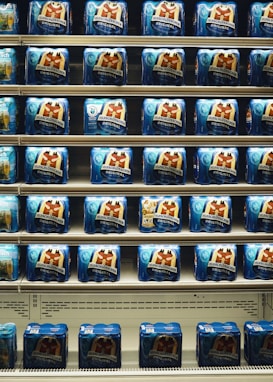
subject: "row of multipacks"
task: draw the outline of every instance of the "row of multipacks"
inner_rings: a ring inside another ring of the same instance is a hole
[[[238,35],[238,16],[237,1],[212,1],[200,1],[195,4],[192,29],[194,35],[199,36],[233,37]],[[183,36],[185,32],[185,13],[183,1],[143,1],[140,18],[141,34],[153,36]],[[84,33],[90,35],[128,35],[128,7],[126,1],[120,0],[118,1],[86,1],[83,10],[83,23]],[[71,1],[29,1],[27,16],[28,34],[50,35],[71,34],[73,25],[73,15]],[[272,2],[254,2],[248,7],[248,19],[246,35],[253,37],[273,37],[272,15],[273,11]],[[15,34],[19,32],[19,14],[16,4],[10,2],[0,3],[0,14],[1,18],[0,33]]]
[[[20,259],[20,246],[13,244],[0,244],[0,281],[17,281],[23,267],[28,281],[64,282],[69,280],[71,273],[71,256],[69,246],[53,244],[41,245],[32,244],[27,247],[24,268]],[[233,244],[201,244],[194,247],[193,251],[194,258],[193,271],[196,281],[234,281],[237,277],[239,263],[237,245]],[[120,245],[100,245],[82,244],[77,249],[77,273],[79,282],[119,282],[122,262]],[[137,272],[139,281],[179,281],[183,270],[181,266],[181,258],[185,255],[179,246],[174,244],[162,245],[149,244],[137,246]],[[266,243],[244,244],[243,253],[243,275],[245,279],[253,280],[257,279],[268,280],[273,280],[273,244]]]
[[[239,150],[234,147],[206,148],[196,149],[193,155],[193,180],[198,184],[237,184],[239,179],[239,169],[245,168],[245,181],[250,184],[273,184],[273,147],[253,147],[247,148],[245,161],[239,160]],[[187,180],[188,161],[186,148],[181,147],[147,147],[143,149],[141,166],[143,170],[143,184],[148,185],[185,185]],[[69,177],[69,150],[65,147],[27,147],[24,156],[24,181],[28,184],[67,184]],[[126,147],[107,148],[101,147],[93,147],[90,151],[90,181],[94,184],[133,184],[135,166],[133,159],[133,149]],[[3,146],[0,150],[0,184],[11,184],[16,182],[18,178],[18,166],[23,159],[19,157],[17,147]]]
[[[29,323],[23,334],[23,368],[30,369],[63,369],[67,367],[68,357],[68,326],[63,323],[55,324],[47,323],[43,324],[35,323]],[[154,323],[142,322],[139,328],[139,341],[138,362],[140,368],[180,368],[182,364],[182,343],[183,335],[181,325],[177,322],[158,322]],[[241,332],[236,323],[232,322],[198,322],[196,326],[196,357],[198,366],[240,366],[241,360]],[[105,324],[101,323],[95,324],[84,323],[80,327],[78,334],[78,362],[79,368],[92,369],[112,369],[121,368],[121,358],[122,354],[121,343],[121,326],[117,323]],[[244,356],[249,365],[273,365],[272,339],[273,335],[273,321],[260,320],[256,322],[247,320],[244,324]],[[17,360],[17,329],[14,323],[0,324],[0,368],[14,368]]]
[[[236,99],[196,99],[193,118],[193,132],[197,135],[238,135],[239,127],[239,115],[242,111],[245,115],[245,133],[249,135],[273,135],[273,99],[250,99],[245,110],[240,109]],[[37,97],[27,97],[24,107],[25,118],[22,122],[25,134],[34,135],[66,135],[70,133],[70,116],[71,112],[70,103],[67,98]],[[126,135],[129,129],[128,122],[129,113],[126,98],[85,98],[82,106],[81,117],[82,131],[84,135]],[[185,135],[187,119],[186,112],[187,105],[184,99],[178,98],[144,98],[141,107],[140,127],[142,135]],[[14,97],[1,97],[0,102],[0,134],[10,135],[17,133],[19,122],[19,104]]]
[[[144,196],[139,198],[138,207],[134,206],[129,216],[138,218],[138,227],[139,231],[147,234],[152,232],[163,233],[173,232],[177,233],[182,231],[182,196]],[[70,228],[70,199],[66,196],[39,195],[26,197],[25,218],[25,228],[28,233],[67,233]],[[100,233],[126,233],[128,227],[127,196],[113,197],[109,196],[86,196],[83,202],[83,226],[84,232],[89,234]],[[228,196],[217,196],[192,196],[189,201],[188,208],[189,228],[191,232],[213,232],[229,233],[233,228],[232,205],[232,198]],[[246,231],[273,233],[273,195],[253,195],[245,197],[242,207],[241,215]],[[15,233],[19,231],[20,224],[19,197],[12,195],[0,195],[0,232]]]
[[[26,49],[25,60],[25,85],[70,85],[70,56],[68,48],[30,47]],[[141,85],[150,85],[181,86],[186,84],[186,56],[184,48],[143,48],[141,55]],[[82,84],[87,85],[126,85],[128,81],[128,58],[126,48],[94,48],[88,47],[83,50],[83,63]],[[241,78],[240,58],[241,54],[238,49],[203,49],[198,49],[195,61],[195,84],[202,86],[239,86]],[[246,72],[247,76],[247,86],[273,87],[272,71],[273,49],[252,49],[249,54]],[[0,53],[0,84],[17,84],[17,53],[15,48],[1,48]]]

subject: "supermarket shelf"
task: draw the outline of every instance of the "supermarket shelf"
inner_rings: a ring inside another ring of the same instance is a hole
[[[56,234],[30,233],[23,231],[17,235],[19,240],[20,244],[24,245],[31,244],[48,243],[49,239],[51,243],[65,243],[68,245],[75,245],[84,244],[92,242],[94,244],[110,244],[134,245],[154,243],[161,244],[174,243],[185,246],[190,245],[196,245],[196,243],[219,243],[223,242],[228,243],[235,243],[239,244],[263,242],[272,243],[272,234],[263,232],[251,233],[246,231],[241,227],[233,228],[231,232],[225,234],[217,232],[218,233],[210,233],[206,232],[196,233],[189,232],[188,228],[183,228],[181,232],[177,233],[143,233],[133,228],[129,227],[126,233],[120,234],[115,233],[103,234],[99,233],[91,234],[87,234],[83,232],[83,228],[77,229],[73,226],[67,234]]]
[[[163,96],[174,97],[184,97],[191,96],[196,97],[198,88],[198,97],[234,97],[235,93],[237,97],[247,97],[251,94],[252,97],[261,97],[263,98],[272,96],[272,88],[245,86],[193,86],[164,86],[138,85],[125,85],[121,86],[109,85],[108,86],[102,85],[53,85],[21,85],[17,88],[21,96],[72,96],[99,97],[103,96],[107,97],[120,95],[118,97],[127,96],[142,97],[158,95],[157,97]],[[5,94],[1,87],[0,89],[1,94]]]
[[[273,288],[273,284],[272,280],[246,280],[240,273],[235,281],[197,281],[189,267],[183,267],[180,280],[173,282],[165,281],[159,282],[153,281],[143,282],[138,280],[137,275],[137,268],[132,258],[131,261],[123,262],[121,265],[122,269],[121,273],[120,280],[116,282],[79,282],[76,272],[72,274],[67,282],[60,283],[54,281],[48,282],[36,281],[32,282],[24,278],[14,288],[18,287],[18,291],[24,293],[67,293],[72,292],[73,294],[82,293],[107,293],[111,294],[120,293],[137,293],[141,290],[148,292],[177,292],[216,293],[233,292],[237,291],[241,293],[254,291],[263,292],[272,292]],[[0,291],[6,289],[6,285],[1,285]]]
[[[27,184],[21,183],[19,186],[19,192],[21,196],[34,195],[38,195],[45,192],[45,187],[47,193],[57,195],[77,196],[96,195],[120,195],[122,187],[122,193],[127,196],[158,195],[179,195],[183,196],[200,195],[216,195],[215,185],[202,185],[188,182],[184,185],[145,185],[141,182],[130,184],[93,184],[89,181],[76,179],[77,180],[69,180],[67,184],[63,184],[59,185],[53,184],[44,185],[40,184]],[[254,185],[245,183],[240,183],[236,184],[225,184],[217,185],[217,194],[234,196],[249,195],[269,195],[273,194],[273,185],[267,184]],[[15,189],[13,193],[16,192],[16,187]]]
[[[109,136],[89,135],[64,135],[60,136],[44,135],[21,135],[17,137],[20,146],[37,146],[54,145],[77,146],[104,146],[127,145],[133,147],[146,146],[144,147],[166,146],[166,136],[160,136],[130,135],[113,135]],[[223,146],[223,137],[219,136],[204,136],[182,135],[180,136],[168,136],[168,146],[173,145],[187,147],[197,147],[201,145],[204,147],[212,147]],[[225,146],[227,145],[244,147],[264,145],[263,146],[273,145],[273,136],[258,136],[238,135],[236,136],[224,136],[224,142]],[[16,135],[13,141],[15,142]]]
[[[97,370],[56,370],[45,370],[41,371],[33,370],[28,371],[24,370],[5,371],[1,372],[1,381],[8,382],[18,382],[18,378],[27,381],[29,377],[34,382],[39,382],[52,378],[57,382],[59,381],[74,382],[77,377],[83,382],[90,381],[113,382],[128,381],[141,382],[144,380],[148,382],[167,381],[189,381],[193,382],[206,381],[219,381],[219,374],[221,377],[221,382],[240,381],[244,380],[253,381],[272,381],[272,375],[273,369],[270,367],[249,367],[245,367],[219,368],[203,368],[161,369],[151,369],[147,370],[143,369],[111,370],[107,371]]]
[[[201,47],[223,48],[223,46],[227,47],[250,48],[272,48],[272,39],[268,38],[226,37],[210,37],[188,36],[172,36],[171,40],[168,36],[141,36],[137,35],[119,36],[106,36],[78,35],[54,36],[18,35],[2,35],[0,38],[0,45],[5,46],[47,46],[83,46],[132,47]]]

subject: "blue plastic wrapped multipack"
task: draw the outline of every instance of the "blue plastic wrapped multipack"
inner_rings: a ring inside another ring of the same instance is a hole
[[[185,77],[185,53],[184,49],[180,48],[171,49],[165,48],[145,48],[142,52],[141,62],[142,66],[142,85],[171,85],[177,86],[184,85]]]
[[[246,197],[244,209],[244,213],[245,227],[248,232],[262,232],[273,233],[273,195],[251,195]]]
[[[122,233],[126,232],[127,228],[127,198],[123,196],[119,197],[113,197],[101,196],[95,197],[89,196],[84,199],[84,231],[87,233],[96,233],[96,232],[105,234],[110,233]]]
[[[194,253],[194,273],[196,280],[201,281],[208,281],[206,280],[219,281],[224,280],[231,281],[235,280],[237,276],[237,246],[233,244],[200,244],[195,246]]]
[[[15,49],[13,48],[1,48],[0,51],[0,84],[3,85],[9,85],[16,84],[17,82],[17,53]]]
[[[127,56],[127,52],[125,48],[120,47],[116,48],[85,48],[83,54],[83,85],[126,85],[127,81],[128,67]]]
[[[147,98],[143,100],[142,109],[142,135],[185,135],[186,125],[186,107],[184,99],[163,99]]]
[[[225,367],[240,366],[240,358],[241,352],[240,347],[241,335],[240,330],[235,322],[214,322],[210,323],[204,322],[198,322],[196,329],[196,354],[198,365],[202,367],[220,367],[227,366]]]
[[[262,366],[268,365],[271,366],[273,365],[273,321],[261,320],[259,321],[246,321],[244,325],[244,356],[246,360],[249,365]]]
[[[247,134],[252,135],[273,135],[273,99],[251,99],[248,105],[246,113],[246,130]]]
[[[6,323],[0,324],[0,369],[14,369],[16,364],[17,358],[17,328],[15,323],[10,322]]]
[[[140,245],[138,248],[138,279],[141,281],[178,281],[180,278],[180,247],[177,245],[160,245],[149,244],[145,245]]]
[[[15,195],[0,195],[0,232],[14,233],[19,231],[19,198]]]
[[[179,0],[177,1],[144,1],[142,6],[141,23],[141,31],[142,35],[155,36],[183,36],[185,31],[185,20],[184,3]]]
[[[26,276],[28,281],[39,281],[41,280],[47,282],[52,281],[63,282],[68,280],[70,275],[70,251],[68,245],[48,244],[44,245],[38,244],[32,244],[27,246],[26,261]]]
[[[161,233],[170,232],[180,232],[182,228],[182,198],[179,196],[142,196],[139,201],[139,230],[144,233],[155,232]]]
[[[69,127],[70,119],[70,109],[68,100],[65,98],[42,98],[30,97],[26,99],[25,114],[25,133],[32,135],[65,135],[69,134],[70,126]]]
[[[83,131],[85,135],[126,135],[128,127],[127,124],[127,104],[125,99],[119,98],[114,99],[104,98],[87,98],[84,102],[84,110]]]
[[[239,109],[237,100],[233,99],[198,99],[195,104],[194,121],[194,131],[196,135],[238,135],[239,119]]]
[[[248,28],[247,32],[248,36],[253,37],[273,37],[273,5],[272,1],[268,2],[254,2],[250,5],[248,19]]]
[[[18,8],[16,3],[10,2],[4,1],[6,2],[0,2],[0,34],[18,34],[19,32],[19,15]]]
[[[0,100],[0,134],[7,135],[12,135],[16,134],[17,130],[18,114],[18,105],[16,100],[12,97],[1,97]]]
[[[248,63],[247,75],[247,79],[248,85],[252,86],[273,87],[273,49],[254,49],[250,51]]]
[[[20,272],[19,266],[20,254],[19,246],[15,244],[0,244],[0,280],[10,281],[14,281],[17,280]]]
[[[0,184],[12,184],[16,182],[17,178],[17,157],[18,151],[17,153],[17,148],[8,146],[3,146],[1,147],[0,148]]]
[[[70,68],[69,65],[69,52],[67,48],[35,47],[28,47],[26,51],[25,62],[25,83],[28,85],[68,85],[69,83]]]
[[[158,322],[154,323],[146,322],[142,322],[140,326],[139,335],[139,368],[180,368],[182,361],[182,330],[180,324],[177,322]]]
[[[67,148],[63,147],[33,147],[31,146],[26,148],[25,155],[24,169],[25,173],[25,182],[29,184],[66,184],[68,179],[68,167],[69,161]]]
[[[62,369],[66,368],[68,355],[68,328],[66,324],[62,323],[57,324],[47,323],[40,324],[38,323],[29,323],[24,331],[23,340],[23,367],[26,369]]]
[[[195,74],[196,84],[203,86],[236,86],[240,85],[240,54],[239,50],[235,49],[208,49],[204,48],[197,50],[196,63]]]
[[[32,195],[27,197],[26,206],[26,231],[30,233],[35,233],[39,232],[44,233],[67,233],[69,229],[69,217],[70,219],[69,201],[68,197],[64,196],[44,196],[38,195],[36,196]]]
[[[246,182],[250,184],[273,184],[273,147],[248,147],[246,151],[246,175],[245,173]]]
[[[252,244],[244,244],[243,261],[243,273],[245,278],[253,280],[258,279],[266,280],[273,279],[273,244],[267,243],[258,243]]]
[[[132,183],[133,167],[133,150],[128,147],[119,147],[115,148],[111,147],[93,147],[90,152],[91,180],[92,184],[100,184],[104,183],[109,184],[127,184]]]
[[[120,280],[120,246],[116,245],[93,245],[89,244],[85,245],[83,244],[78,247],[78,251],[77,255],[78,261],[77,260],[78,277],[79,281],[85,282],[92,281],[98,282],[109,281],[114,282]]]
[[[205,36],[228,37],[236,37],[238,33],[238,18],[237,5],[234,1],[215,2],[201,1],[196,4],[194,19],[194,34],[197,36]]]
[[[193,173],[194,181],[199,184],[236,184],[238,181],[239,155],[238,149],[234,147],[216,148],[207,148],[203,147],[197,149],[194,154],[193,159]]]
[[[78,353],[79,369],[117,369],[121,367],[121,326],[117,323],[105,324],[101,323],[97,324],[90,324],[86,323],[81,325],[78,336]]]
[[[185,148],[179,147],[156,147],[145,147],[143,151],[143,178],[144,184],[150,185],[157,184],[185,184],[186,182],[187,161],[186,156],[186,152]]]
[[[191,232],[216,232],[227,233],[231,231],[232,225],[232,199],[228,196],[191,196],[189,204],[189,227]]]
[[[128,11],[127,2],[122,0],[116,1],[86,1],[84,11],[84,33],[88,35],[128,35]]]
[[[72,14],[70,1],[29,1],[28,18],[28,33],[36,35],[67,35],[71,33],[72,25]]]

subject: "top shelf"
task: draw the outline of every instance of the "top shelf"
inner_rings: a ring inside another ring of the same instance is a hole
[[[250,48],[265,48],[272,49],[272,38],[225,37],[209,37],[187,36],[178,37],[174,36],[171,39],[167,36],[117,36],[113,36],[69,35],[51,36],[29,35],[2,35],[0,38],[0,46],[27,46],[31,45],[42,46],[48,45],[55,46],[86,46],[90,45],[95,46],[104,46],[113,47],[113,46],[136,47],[201,47],[223,48],[223,46],[227,47]]]

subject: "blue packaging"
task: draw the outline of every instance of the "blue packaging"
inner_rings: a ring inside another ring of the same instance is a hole
[[[272,2],[255,2],[250,5],[248,19],[248,36],[253,37],[273,37],[273,6]]]
[[[194,273],[196,280],[201,281],[205,281],[209,280],[216,281],[226,280],[231,281],[235,280],[237,276],[237,246],[232,244],[201,244],[194,247]]]
[[[42,48],[30,47],[26,49],[25,66],[25,83],[28,85],[69,85],[69,76],[70,72],[69,63],[69,52],[67,48],[56,48],[44,47]]]
[[[85,48],[83,54],[83,85],[126,85],[128,72],[127,52],[125,48],[117,47],[119,48]]]
[[[247,134],[252,135],[273,135],[273,99],[252,99],[249,103],[247,108],[246,115],[246,130]]]
[[[180,232],[182,228],[182,198],[178,196],[142,196],[139,201],[139,230],[144,233],[155,232],[161,233],[168,232]]]
[[[67,148],[63,147],[27,147],[25,153],[25,182],[29,184],[66,184],[68,179],[68,165],[69,161],[68,156],[68,152]]]
[[[250,184],[273,184],[273,147],[248,147],[246,151],[246,182]]]
[[[143,2],[142,8],[141,21],[141,31],[142,35],[155,36],[183,36],[185,29],[185,21],[184,2],[180,1],[147,1]]]
[[[15,364],[17,360],[17,329],[15,323],[7,322],[9,323],[0,324],[0,369],[15,369]]]
[[[184,49],[176,48],[178,49],[174,49],[160,48],[162,49],[145,48],[142,52],[141,62],[142,64],[142,85],[173,85],[177,86],[184,85],[185,69],[185,54]]]
[[[178,281],[180,278],[180,247],[177,245],[140,245],[138,248],[138,279],[141,281]]]
[[[187,168],[186,151],[184,148],[178,147],[174,147],[170,148],[162,147],[157,148],[151,147],[145,147],[143,150],[143,178],[144,184],[150,185],[155,184],[186,184],[186,174]]]
[[[126,148],[120,147],[116,148],[110,147],[93,147],[90,152],[91,174],[91,182],[95,184],[100,184],[104,183],[109,184],[125,184],[132,183],[133,154],[132,148]]]
[[[247,69],[247,77],[248,85],[254,86],[273,87],[273,50],[267,49],[253,49],[249,55],[249,59]]]
[[[244,356],[249,365],[268,365],[273,366],[273,321],[260,320],[256,322],[250,321],[246,321],[244,325]]]
[[[199,49],[197,53],[196,60],[195,76],[197,85],[206,86],[238,86],[240,83],[240,52],[236,49]]]
[[[3,85],[7,85],[16,84],[17,82],[17,54],[15,49],[13,48],[4,48],[0,49],[0,84]]]
[[[69,198],[62,196],[28,196],[26,203],[26,231],[30,233],[35,233],[39,232],[44,233],[67,233],[69,229],[69,218],[70,214],[69,205]]]
[[[66,369],[68,352],[68,330],[67,325],[62,323],[56,324],[46,323],[42,324],[36,323],[29,323],[24,332],[23,341],[23,367],[26,369]]]
[[[11,97],[3,97],[1,98],[0,99],[0,134],[7,135],[12,135],[16,134],[17,128],[18,106],[16,101],[15,98]]]
[[[267,196],[259,195],[256,196],[252,195],[246,197],[244,212],[245,227],[248,232],[262,232],[273,233],[273,195],[265,195]]]
[[[140,326],[139,337],[140,335],[139,352],[139,368],[180,368],[182,361],[182,332],[180,324],[176,322],[168,322],[170,323],[158,322],[153,324],[148,322],[143,322]]]
[[[194,181],[199,184],[236,184],[238,180],[239,156],[238,149],[233,147],[227,148],[206,148],[202,147],[197,149],[194,154],[193,159],[193,173]]]
[[[70,1],[29,1],[28,18],[28,33],[36,35],[67,35],[71,33],[72,23],[72,15]]]
[[[117,98],[118,99],[100,98],[89,98],[84,101],[84,114],[83,129],[85,135],[126,135],[128,127],[127,124],[127,104],[125,99]]]
[[[1,2],[0,5],[0,34],[18,34],[19,32],[19,15],[18,11],[17,4],[10,2]]]
[[[121,367],[121,329],[120,325],[116,323],[106,324],[101,323],[99,324],[86,324],[81,325],[78,337],[78,344],[79,350],[78,354],[79,360],[79,368],[94,369],[116,369]]]
[[[235,322],[214,322],[210,323],[204,322],[198,322],[196,329],[196,335],[197,339],[196,344],[196,354],[199,367],[200,366],[208,366],[217,367],[228,366],[226,367],[235,366],[240,366],[240,340],[241,336],[239,328]]]
[[[185,135],[186,125],[186,107],[184,99],[161,99],[147,98],[143,100],[142,109],[142,135]]]
[[[238,135],[239,117],[239,111],[238,104],[237,100],[233,99],[200,99],[195,102],[194,123],[194,131],[196,135]]]
[[[84,12],[84,33],[88,35],[128,35],[128,9],[126,1],[119,0],[114,2],[112,1],[86,1]]]
[[[0,280],[13,281],[17,280],[19,275],[19,266],[20,254],[18,245],[10,244],[0,244]]]
[[[227,233],[231,231],[232,223],[232,202],[230,197],[226,196],[194,196],[190,198],[189,207],[189,227],[191,232],[216,232]]]
[[[52,281],[63,282],[68,280],[70,275],[70,254],[69,247],[65,245],[55,245],[57,244],[50,245],[32,244],[27,247],[26,262],[26,276],[28,281],[39,281],[41,280],[47,282]]]
[[[224,2],[201,2],[197,3],[195,8],[194,23],[194,34],[197,36],[205,36],[228,37],[236,37],[238,32],[238,19],[237,4],[232,1]]]
[[[35,134],[44,135],[65,135],[69,134],[70,126],[69,127],[70,117],[70,110],[68,100],[65,98],[42,98],[30,97],[26,99],[25,116],[25,130],[26,134],[35,135]]]
[[[273,279],[273,244],[265,243],[257,243],[255,244],[248,244],[244,245],[243,262],[243,273],[245,278],[253,280],[254,279],[259,279],[266,280]]]
[[[19,200],[17,196],[15,195],[0,195],[0,232],[14,233],[19,231]]]
[[[84,231],[87,233],[95,233],[97,232],[106,234],[109,233],[125,233],[127,229],[127,197],[85,197],[84,206]]]
[[[12,184],[16,182],[17,178],[17,150],[15,147],[3,146],[1,147],[0,148],[0,184]]]
[[[78,279],[83,282],[92,281],[98,282],[109,281],[114,282],[120,280],[120,246],[116,245],[80,245],[78,248],[78,252],[77,256],[78,260]]]

